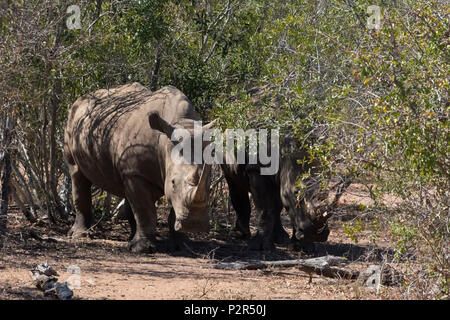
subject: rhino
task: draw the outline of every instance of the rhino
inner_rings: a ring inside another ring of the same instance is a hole
[[[328,200],[327,194],[320,191],[320,182],[316,175],[319,169],[318,163],[305,161],[301,164],[296,163],[298,159],[303,159],[307,156],[305,148],[294,153],[282,155],[279,162],[279,168],[276,174],[268,175],[261,174],[261,164],[249,164],[225,163],[221,165],[228,186],[231,202],[236,212],[236,222],[232,233],[236,237],[247,239],[251,238],[249,245],[250,249],[261,250],[273,250],[275,243],[285,243],[289,241],[289,236],[283,227],[280,215],[283,208],[288,212],[291,222],[293,231],[289,246],[294,250],[310,251],[314,249],[313,242],[326,242],[330,232],[327,221],[330,216],[329,212],[335,205],[343,190],[339,191],[333,201]],[[251,211],[251,207],[249,193],[253,200],[257,215],[258,227],[256,234],[252,239],[249,226]],[[307,172],[311,173],[308,178],[302,179],[302,175]],[[299,178],[302,182],[302,188],[298,183]]]
[[[137,82],[108,89],[102,89],[82,96],[76,100],[69,111],[64,137],[64,155],[72,181],[72,192],[76,215],[74,223],[67,235],[76,238],[86,235],[92,224],[91,197],[90,185],[95,185],[115,196],[126,199],[127,210],[133,215],[134,224],[128,247],[132,252],[152,252],[156,251],[155,240],[155,232],[157,220],[155,202],[165,195],[171,207],[169,218],[169,229],[172,234],[187,232],[207,232],[209,228],[208,208],[210,165],[190,162],[173,161],[171,154],[175,146],[180,143],[191,143],[180,139],[172,141],[172,134],[176,128],[184,128],[193,133],[194,122],[199,120],[190,101],[181,91],[171,85],[152,92]],[[212,127],[213,122],[202,127],[202,132]]]

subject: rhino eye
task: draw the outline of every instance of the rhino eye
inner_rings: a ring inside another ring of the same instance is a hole
[[[173,180],[171,182],[173,187],[175,184],[175,179],[171,179]]]
[[[192,186],[196,186],[197,184],[195,180],[191,178],[192,179],[188,179],[187,182],[188,184]]]
[[[187,178],[187,183],[192,186],[196,186],[197,185],[199,180],[199,176],[198,173],[194,173],[194,174]]]

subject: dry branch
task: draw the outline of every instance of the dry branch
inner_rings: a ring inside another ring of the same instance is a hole
[[[27,215],[25,210],[24,212],[24,209],[16,199],[16,202],[22,210],[29,221],[33,222],[36,220],[37,214],[35,210],[35,206],[31,192],[27,184],[25,179],[14,163],[12,163],[12,168],[14,173],[15,173],[16,178],[17,179],[12,181],[14,186],[15,191],[21,190],[27,201],[30,208],[30,219]]]
[[[30,210],[25,205],[18,195],[16,190],[13,186],[10,191],[11,191],[13,198],[15,202],[22,212],[28,221],[33,223],[34,221],[35,223],[36,219],[33,215],[31,211],[32,206],[30,206]]]
[[[310,274],[313,273],[327,277],[351,279],[357,279],[359,275],[358,271],[340,269],[335,267],[345,265],[349,263],[349,261],[343,258],[334,256],[324,256],[322,257],[307,259],[290,260],[270,261],[255,261],[247,262],[243,261],[239,262],[219,262],[214,267],[218,269],[233,270],[251,270],[271,268],[285,268],[296,267],[305,272]]]
[[[41,236],[36,233],[32,230],[31,229],[29,233],[30,237],[42,242],[51,242],[55,243],[60,242],[66,242],[66,240],[60,238],[45,236]]]

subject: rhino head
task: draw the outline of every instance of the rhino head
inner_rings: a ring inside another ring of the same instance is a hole
[[[201,167],[195,165],[179,164],[169,166],[164,186],[165,194],[175,213],[175,222],[174,227],[175,231],[186,232],[209,232],[208,202],[209,198],[209,178],[211,169],[211,165],[204,165]]]
[[[330,232],[328,225],[328,219],[326,207],[322,204],[326,193],[320,191],[320,181],[313,176],[302,180],[300,184],[291,183],[283,187],[288,191],[284,193],[284,201],[290,204],[288,210],[292,220],[295,233],[295,238],[303,242],[326,242]],[[289,172],[289,176],[295,176],[293,173]],[[297,174],[296,181],[300,180]],[[293,168],[299,169],[300,167],[296,166]]]
[[[171,139],[176,128],[161,118],[157,112],[149,113],[149,121],[151,128],[160,131],[166,135],[169,139],[164,139],[165,149],[164,165],[165,170],[164,193],[169,203],[173,208],[175,215],[174,227],[175,231],[186,232],[209,232],[209,227],[208,205],[209,195],[211,164],[197,164],[192,161],[177,161],[173,156],[175,147],[180,150],[185,150],[190,147],[193,151],[192,139]],[[213,122],[202,127],[201,134],[206,130],[212,128]],[[180,151],[179,157],[183,157],[182,151]],[[180,144],[186,144],[180,149]]]
[[[297,211],[292,215],[294,216],[295,236],[298,240],[301,240],[307,242],[326,242],[330,233],[327,220],[328,220],[327,213],[316,207],[313,200],[308,200],[304,198],[301,201],[294,210]]]
[[[307,192],[298,204],[296,210],[301,211],[295,214],[296,238],[308,242],[323,242],[327,241],[330,231],[328,225],[328,221],[337,205],[340,198],[352,182],[352,180],[348,177],[344,177],[341,181],[336,184],[330,190],[321,193],[317,188],[313,188]],[[335,191],[334,195],[333,195],[331,191]]]

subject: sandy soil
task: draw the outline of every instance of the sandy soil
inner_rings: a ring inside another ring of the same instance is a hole
[[[328,299],[396,299],[401,298],[398,288],[382,287],[378,293],[349,280],[327,278],[317,275],[312,276],[295,268],[282,269],[237,271],[214,269],[214,262],[218,261],[295,259],[299,257],[298,253],[290,251],[285,247],[279,247],[272,253],[248,251],[245,242],[230,238],[225,223],[221,223],[206,236],[191,235],[182,251],[171,252],[163,247],[167,236],[167,226],[163,212],[158,223],[158,230],[162,245],[161,251],[153,255],[133,254],[127,250],[128,225],[124,222],[116,224],[100,223],[95,230],[94,239],[72,240],[63,237],[70,225],[59,225],[51,230],[45,225],[29,225],[19,212],[10,212],[8,235],[0,251],[0,299],[50,299],[32,285],[30,270],[37,264],[47,261],[59,274],[59,281],[69,280],[77,286],[74,290],[74,299],[265,299]],[[366,204],[367,196],[361,193],[361,188],[352,186],[341,202],[341,215],[334,215],[330,223],[331,233],[327,244],[316,244],[316,256],[330,254],[347,257],[351,262],[348,268],[361,271],[369,265],[388,259],[392,254],[387,240],[380,237],[376,246],[371,245],[369,240],[363,237],[354,245],[343,232],[342,222],[358,214],[355,208],[360,203]],[[60,238],[65,241],[57,242],[41,241],[34,238],[33,234]],[[286,229],[290,231],[287,216],[282,214]]]

